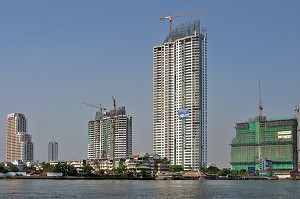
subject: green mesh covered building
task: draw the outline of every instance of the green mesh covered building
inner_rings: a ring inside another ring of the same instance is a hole
[[[231,162],[232,170],[248,169],[248,167],[255,167],[255,170],[260,170],[260,159],[265,158],[272,162],[272,166],[274,170],[293,170],[297,168],[297,119],[295,118],[271,119],[267,120],[266,117],[259,116],[254,119],[249,119],[249,122],[240,123],[236,123],[235,130],[236,128],[236,134],[231,143]]]

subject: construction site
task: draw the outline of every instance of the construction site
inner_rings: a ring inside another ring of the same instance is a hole
[[[94,119],[89,120],[88,125],[88,160],[108,159],[112,160],[124,158],[132,154],[132,116],[126,115],[126,111],[125,106],[116,107],[116,100],[113,96],[113,101],[114,109],[110,111],[105,111],[107,110],[101,106],[103,105],[97,106],[86,103],[82,103],[84,104],[98,109]]]
[[[231,163],[232,170],[245,170],[249,173],[253,173],[257,171],[266,171],[281,170],[298,171],[299,147],[299,106],[297,106],[295,110],[298,116],[290,118],[268,119],[262,114],[263,109],[262,105],[260,85],[260,79],[259,82],[259,116],[253,119],[249,119],[248,122],[236,123],[235,128],[236,134],[231,143]]]
[[[275,170],[293,170],[297,168],[297,119],[295,118],[269,119],[263,116],[259,116],[254,119],[249,119],[249,122],[239,123],[235,124],[236,135],[233,139],[231,144],[231,160],[232,170],[239,170],[244,169],[247,171],[249,167],[255,168],[255,170],[263,170],[261,167],[261,160],[264,159],[268,160],[269,168]]]

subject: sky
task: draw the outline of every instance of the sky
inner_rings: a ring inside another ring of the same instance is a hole
[[[34,160],[46,161],[48,144],[53,136],[59,145],[59,160],[87,159],[87,130],[88,120],[94,118],[97,109],[83,104],[84,102],[96,105],[102,104],[108,111],[113,108],[112,95],[116,98],[117,106],[126,106],[127,113],[133,117],[133,153],[152,152],[152,87],[153,47],[162,44],[169,31],[169,21],[159,21],[159,17],[206,10],[210,13],[173,18],[173,28],[183,23],[197,19],[201,19],[201,26],[207,28],[208,40],[208,162],[216,164],[219,168],[230,167],[230,143],[235,134],[234,123],[246,121],[259,115],[259,105],[258,78],[261,83],[261,96],[263,104],[263,114],[269,118],[295,117],[295,106],[300,103],[299,81],[300,69],[300,1],[296,0],[182,0],[148,1],[130,0],[126,1],[116,0],[45,0],[41,1],[35,0],[0,0],[0,161],[5,161],[6,115],[15,112],[24,113],[28,119],[28,133],[32,135],[34,146]]]

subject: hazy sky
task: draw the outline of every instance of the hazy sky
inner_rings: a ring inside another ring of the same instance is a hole
[[[65,160],[87,158],[87,128],[88,120],[93,118],[97,109],[81,104],[85,102],[97,105],[101,104],[109,110],[113,108],[112,96],[116,97],[118,106],[126,106],[127,113],[133,116],[133,152],[152,151],[152,49],[163,42],[169,31],[169,22],[158,19],[171,13],[178,14],[210,9],[211,13],[177,18],[173,22],[173,27],[194,19],[200,18],[202,26],[207,27],[208,39],[208,163],[215,163],[220,167],[230,167],[230,143],[234,135],[234,126],[236,122],[242,122],[258,115],[258,78],[260,78],[264,113],[268,118],[291,117],[295,115],[294,108],[296,104],[300,104],[299,80],[300,74],[300,0],[185,0],[150,1],[130,0],[126,1],[92,0],[25,0],[0,0],[0,134],[0,161],[5,161],[6,115],[13,112],[23,112],[28,118],[29,133],[33,136],[35,160],[47,160],[47,145],[53,136],[59,145],[59,159]]]

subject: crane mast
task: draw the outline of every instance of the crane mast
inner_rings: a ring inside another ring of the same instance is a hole
[[[259,117],[262,117],[262,113],[263,109],[262,104],[261,94],[260,83],[260,79],[258,79],[259,83],[258,81],[259,85]]]
[[[117,120],[116,105],[116,100],[112,95],[113,104],[114,108],[113,119],[113,124],[112,128],[113,128],[112,134],[111,145],[111,153],[113,161],[113,170],[115,167],[115,152],[114,154],[115,150],[115,136],[116,130],[115,123],[119,121]]]

